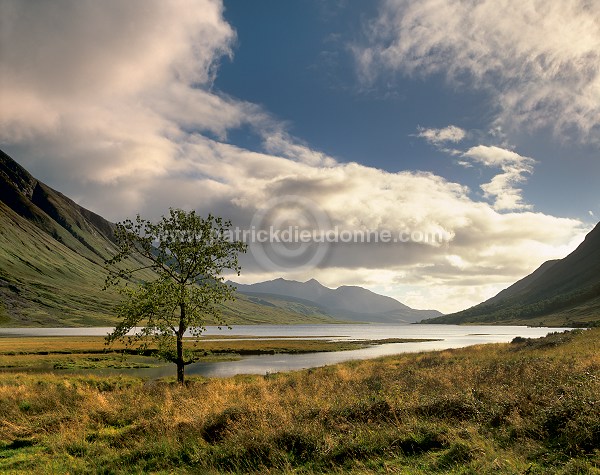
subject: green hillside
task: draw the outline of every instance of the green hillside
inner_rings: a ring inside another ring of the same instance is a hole
[[[119,295],[102,290],[105,277],[104,260],[116,252],[112,240],[114,225],[98,215],[81,207],[68,198],[37,180],[7,155],[0,151],[0,326],[88,326],[111,325],[116,322],[110,311]],[[229,324],[258,323],[319,323],[336,321],[316,306],[305,305],[283,298],[265,298],[259,301],[240,295],[238,299],[224,306],[224,314]]]
[[[589,326],[600,325],[600,223],[587,235],[583,243],[574,251],[564,259],[546,262],[533,273],[504,290],[494,297],[478,305],[463,311],[428,320],[422,323],[476,323],[519,324],[549,326]]]

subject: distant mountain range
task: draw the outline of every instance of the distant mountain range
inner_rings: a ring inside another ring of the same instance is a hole
[[[344,320],[367,322],[392,323],[416,323],[426,318],[430,318],[442,315],[438,310],[415,310],[390,297],[377,294],[369,290],[356,286],[341,286],[334,290],[324,286],[314,279],[303,283],[280,278],[275,280],[247,285],[234,283],[237,287],[239,293],[256,298],[283,296],[316,305],[325,313]]]
[[[535,271],[485,302],[463,311],[429,320],[423,323],[485,323],[508,324],[584,326],[600,324],[600,223],[587,236],[577,249],[563,259],[548,261],[543,264]]]
[[[38,180],[4,152],[0,151],[0,325],[23,326],[102,326],[116,323],[111,310],[118,297],[115,293],[101,291],[105,277],[104,260],[117,253],[113,236],[115,225],[102,217],[78,205],[72,200]],[[305,284],[294,283],[279,279],[280,286],[267,292],[238,292],[236,301],[227,303],[223,308],[225,319],[229,324],[335,323],[341,321],[366,321],[411,322],[436,315],[440,312],[415,311],[391,298],[378,295],[359,287],[342,287],[334,291],[312,280]],[[300,285],[303,290],[291,291],[294,284]],[[256,284],[264,289],[268,283]],[[155,277],[149,272],[146,279]],[[288,292],[283,290],[288,282]]]

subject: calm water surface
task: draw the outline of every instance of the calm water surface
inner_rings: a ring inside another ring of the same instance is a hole
[[[215,335],[225,336],[229,335],[246,336],[250,339],[279,337],[316,338],[339,341],[346,340],[373,340],[387,338],[428,338],[440,340],[430,342],[385,344],[357,350],[291,355],[280,354],[272,355],[245,356],[239,361],[196,363],[186,367],[186,374],[216,377],[225,377],[240,374],[262,374],[322,366],[357,359],[367,359],[407,352],[415,352],[458,348],[477,344],[488,343],[510,342],[516,336],[535,338],[543,336],[554,331],[565,331],[565,328],[510,326],[409,325],[371,324],[334,324],[332,325],[241,325],[233,326],[232,330],[209,327],[204,335],[207,339]],[[111,327],[94,327],[90,328],[0,328],[0,336],[104,336],[111,331]],[[97,371],[106,374],[122,373],[151,378],[155,378],[175,375],[175,367],[171,363],[155,368],[128,370],[107,370]]]

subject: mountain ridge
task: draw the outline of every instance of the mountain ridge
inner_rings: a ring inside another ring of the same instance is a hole
[[[231,283],[237,287],[239,293],[255,294],[284,295],[290,297],[299,298],[314,302],[333,315],[354,321],[363,321],[385,323],[415,323],[423,319],[441,315],[437,310],[419,310],[413,309],[391,297],[378,294],[358,286],[343,286],[333,289],[324,286],[315,279],[301,282],[279,278],[274,280],[250,284]]]
[[[577,326],[587,326],[600,324],[600,222],[586,236],[584,240],[574,251],[564,258],[545,262],[532,273],[516,282],[490,299],[463,311],[424,321],[423,323],[487,323]]]

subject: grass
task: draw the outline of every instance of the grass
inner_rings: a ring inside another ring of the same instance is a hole
[[[417,354],[406,354],[289,373],[221,379],[192,378],[186,387],[178,387],[172,380],[152,382],[127,377],[61,376],[54,374],[0,374],[0,472],[67,473],[337,473],[476,474],[480,473],[577,474],[600,473],[600,329],[595,329],[531,340]]]
[[[401,343],[435,341],[435,339],[401,338],[391,338],[371,340],[364,340],[336,341],[334,336],[323,339],[304,337],[276,336],[265,338],[249,335],[212,335],[200,338],[197,346],[199,350],[227,351],[232,347],[234,351],[243,350],[270,351],[274,349],[288,353],[292,352],[335,351],[362,348],[376,344],[393,343]],[[122,342],[117,342],[106,348],[104,336],[37,336],[33,337],[11,336],[1,336],[0,341],[0,355],[33,354],[70,354],[103,353],[107,351],[114,351],[119,352],[126,348]],[[193,348],[193,340],[189,339],[186,343]]]
[[[290,354],[321,352],[353,350],[381,344],[432,341],[431,339],[415,339],[393,338],[374,340],[342,341],[334,341],[317,339],[295,340],[287,338],[285,339],[245,340],[235,340],[231,341],[215,340],[201,341],[198,347],[204,350],[215,353],[235,353],[244,355],[285,353]]]
[[[158,362],[151,354],[155,350],[151,347],[142,355],[135,355],[135,350],[128,350],[123,343],[117,342],[109,347],[105,346],[103,337],[93,336],[73,337],[62,336],[58,337],[0,337],[0,369],[24,369],[33,370],[70,369],[134,369],[156,367]],[[430,341],[429,339],[411,339],[393,338],[377,340],[343,341],[334,341],[318,339],[309,339],[295,340],[285,337],[251,340],[252,336],[230,335],[232,336],[218,335],[203,338],[196,346],[191,340],[187,342],[188,346],[197,350],[201,361],[208,362],[237,360],[242,355],[254,355],[283,353],[292,354],[352,350],[379,344]]]

